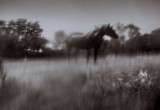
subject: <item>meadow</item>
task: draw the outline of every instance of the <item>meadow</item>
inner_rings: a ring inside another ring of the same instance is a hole
[[[3,60],[3,71],[6,75],[4,85],[1,80],[0,93],[0,110],[159,110],[160,100],[160,55],[138,56],[119,56],[117,57],[109,55],[109,56],[98,59],[98,64],[94,65],[92,60],[90,60],[89,64],[86,64],[85,58],[79,58],[76,62],[73,58],[70,62],[66,59],[38,59],[32,60],[28,59],[27,61],[21,60]]]

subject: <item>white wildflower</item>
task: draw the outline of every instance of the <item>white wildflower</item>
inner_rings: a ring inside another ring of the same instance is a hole
[[[143,79],[147,79],[147,71],[144,71],[144,73],[141,69],[140,72],[138,75],[139,78]]]
[[[20,35],[18,39],[18,41],[21,41],[22,40],[24,36]]]
[[[42,54],[43,50],[41,48],[38,50],[40,54],[41,52]]]
[[[28,47],[27,51],[31,51],[30,47],[29,49]]]
[[[141,79],[141,83],[144,83],[145,81],[145,79]]]
[[[147,71],[144,71],[144,73],[141,69],[140,72],[138,75],[138,77],[141,81],[141,83],[143,83],[147,80],[148,74],[147,76]]]

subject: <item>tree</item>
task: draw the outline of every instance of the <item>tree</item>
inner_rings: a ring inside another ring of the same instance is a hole
[[[129,24],[126,26],[129,30],[129,37],[132,38],[137,37],[141,35],[140,32],[140,28],[137,26],[133,24]]]
[[[152,31],[151,32],[152,35],[155,35],[160,36],[160,28],[158,28]]]
[[[11,57],[26,55],[28,51],[29,50],[33,50],[37,51],[38,50],[42,50],[45,45],[47,42],[47,40],[41,35],[43,31],[38,22],[29,22],[25,19],[19,19],[17,20],[11,20],[7,25],[6,22],[4,20],[0,20],[0,55]]]
[[[6,22],[7,21],[1,20],[0,21],[0,36],[3,36],[5,34]]]
[[[124,50],[127,38],[125,37],[129,37],[125,35],[126,32],[128,28],[128,26],[118,22],[115,27],[116,29],[116,31],[119,36],[119,39],[115,42],[114,40],[115,44],[114,48],[117,47],[116,52],[117,54],[122,53],[124,53]],[[112,44],[113,46],[113,43]]]
[[[160,52],[160,28],[158,28],[154,30],[151,32],[151,39],[150,37],[151,41],[150,39],[151,43],[151,44],[153,48],[154,52],[157,52],[155,53]]]
[[[5,28],[6,30],[6,21],[2,20],[0,20],[0,57],[3,56],[5,49],[6,51],[6,45],[5,47],[6,43],[6,39],[7,40],[5,36],[6,32]]]
[[[55,49],[61,49],[63,47],[61,47],[64,42],[65,42],[66,36],[65,32],[62,30],[58,31],[55,33],[54,39],[54,43]]]
[[[43,47],[47,41],[41,34],[43,30],[40,27],[39,23],[37,22],[29,22],[25,19],[19,19],[15,21],[13,21],[13,20],[8,23],[8,25],[6,29],[6,37],[7,35],[10,39],[9,44],[8,43],[7,47],[9,51],[8,52],[12,53],[13,56],[17,56],[26,54],[26,53],[28,49],[33,50],[37,50],[41,48],[43,48]]]
[[[111,39],[108,43],[107,48],[106,50],[110,52],[108,53],[115,54],[117,56],[120,52],[121,51],[120,47],[121,49],[121,44],[120,40]]]
[[[127,26],[123,24],[118,22],[115,26],[115,29],[118,35],[120,36],[124,36],[124,34],[128,27]]]

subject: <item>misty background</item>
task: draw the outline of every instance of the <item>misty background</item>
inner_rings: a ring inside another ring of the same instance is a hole
[[[67,56],[67,39],[76,33],[86,33],[91,32],[98,27],[100,27],[105,24],[111,24],[113,28],[118,35],[119,39],[113,39],[105,38],[108,36],[103,36],[104,40],[99,52],[101,56],[102,55],[113,54],[117,55],[124,54],[154,54],[160,53],[160,21],[159,23],[160,16],[159,9],[160,2],[157,0],[98,0],[100,1],[92,0],[28,0],[0,0],[0,56],[5,57],[13,57],[11,58],[20,57],[44,57]],[[85,56],[85,51],[81,53]]]
[[[60,30],[64,30],[66,33],[70,33],[75,31],[82,32],[86,33],[87,32],[94,29],[94,27],[98,25],[110,23],[113,25],[118,22],[120,22],[124,24],[127,24],[132,23],[138,25],[141,29],[141,33],[144,33],[149,32],[154,29],[155,29],[160,26],[160,21],[159,23],[160,16],[160,12],[159,14],[160,8],[160,1],[158,0],[97,0],[44,0],[0,0],[0,19],[8,21],[12,19],[26,18],[28,20],[33,22],[38,21],[42,28],[43,28],[43,32],[42,35],[46,38],[53,41],[53,37],[56,31]]]
[[[160,1],[156,0],[0,0],[0,110],[107,110],[160,110],[160,59],[160,6]],[[72,43],[83,45],[86,44],[85,47],[93,43],[92,47],[96,50],[90,49],[90,52],[82,49],[76,57],[76,48],[70,49],[67,41],[69,37]],[[75,41],[71,36],[76,34],[85,39]],[[99,35],[104,34],[110,35],[110,39],[99,37]],[[94,53],[99,53],[96,65],[92,59],[96,58]],[[87,57],[91,53],[90,60],[86,62]],[[85,43],[80,43],[86,41]]]

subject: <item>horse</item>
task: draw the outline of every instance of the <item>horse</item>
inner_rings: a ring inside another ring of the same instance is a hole
[[[72,34],[72,36],[71,36],[66,40],[66,44],[68,49],[68,57],[70,60],[70,53],[73,48],[75,49],[75,54],[77,55],[80,49],[81,50],[86,50],[87,52],[87,63],[88,63],[90,55],[90,50],[93,49],[94,51],[94,63],[98,62],[97,61],[97,58],[98,52],[103,41],[104,34],[105,35],[107,35],[111,37],[111,38],[118,39],[119,37],[115,31],[112,26],[111,27],[109,23],[108,25],[102,25],[101,27],[97,28],[92,31],[85,34],[75,34],[77,35]]]

